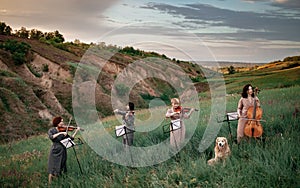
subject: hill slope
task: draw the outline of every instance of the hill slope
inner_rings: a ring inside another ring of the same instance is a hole
[[[5,142],[44,132],[52,125],[49,124],[53,116],[60,115],[66,118],[70,117],[72,113],[72,84],[76,68],[87,48],[87,45],[81,46],[70,44],[66,45],[68,50],[62,50],[37,40],[24,39],[11,36],[0,35],[0,45],[4,47],[0,49],[0,91],[1,97],[0,104],[1,138],[0,142]],[[113,110],[111,106],[111,101],[110,97],[113,84],[118,74],[122,72],[130,63],[142,59],[139,55],[122,53],[116,52],[105,64],[99,76],[95,90],[96,102],[96,106],[100,117],[111,115]],[[161,97],[168,102],[169,98],[175,95],[174,88],[170,87],[165,81],[153,78],[147,78],[136,84],[130,94],[130,100],[136,103],[138,108],[143,108],[148,106],[148,100],[157,97]],[[148,53],[142,53],[143,56],[148,55],[168,61],[178,65],[195,81],[195,87],[200,91],[207,90],[209,86],[204,82],[199,82],[196,80],[204,80],[202,74],[201,68],[197,65],[186,62],[171,60],[158,54]],[[31,47],[26,57],[26,61],[22,63],[16,64],[15,59],[15,55],[10,51],[6,50],[5,45],[9,45],[7,41],[18,41],[18,43],[26,43]],[[138,79],[142,79],[143,73],[148,70],[141,69],[136,75]],[[100,61],[107,61],[104,59],[100,59]],[[172,73],[176,74],[176,69]]]

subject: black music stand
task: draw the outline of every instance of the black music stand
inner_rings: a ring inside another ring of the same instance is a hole
[[[223,120],[218,119],[218,123],[220,123],[227,122],[229,133],[230,138],[232,143],[233,143],[232,136],[231,128],[230,123],[230,122],[235,121],[237,121],[239,119],[238,114],[237,112],[229,112],[224,116]]]
[[[115,129],[116,137],[123,137],[125,135],[127,143],[128,145],[129,141],[128,143],[128,137],[127,135],[135,132],[135,130],[131,129],[130,129],[124,125],[119,125],[121,126],[116,126]],[[129,146],[129,150],[132,163],[133,163],[133,159],[131,151]],[[125,145],[124,143],[125,147],[127,147],[126,144]]]
[[[83,174],[81,166],[77,156],[76,150],[75,150],[74,146],[82,145],[84,143],[81,141],[82,140],[78,138],[79,142],[78,143],[72,142],[74,141],[70,138],[72,137],[67,137],[67,138],[61,141],[61,142],[67,149],[72,147],[75,155],[75,157],[77,161],[81,174]]]
[[[179,120],[179,126],[174,123],[171,121],[170,123],[163,125],[163,131],[164,133],[168,133],[172,132],[173,133],[175,131],[180,129],[181,128],[180,123],[181,120],[179,118],[178,122]],[[176,150],[178,150],[177,142],[175,136],[173,136],[175,144]]]
[[[172,132],[177,130],[181,128],[181,126],[178,126],[171,121],[171,122],[164,125],[163,125],[162,129],[163,127],[163,132],[166,133]],[[180,121],[179,119],[178,121]],[[170,128],[171,126],[171,130]]]
[[[121,126],[117,126],[116,125],[115,130],[116,137],[121,137],[121,136],[129,134],[135,132],[135,130],[131,129],[130,129],[124,125],[119,125]]]

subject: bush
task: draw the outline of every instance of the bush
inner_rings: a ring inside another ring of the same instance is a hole
[[[43,72],[48,72],[49,70],[48,64],[43,64]]]
[[[27,59],[26,58],[30,51],[31,47],[30,45],[24,42],[19,42],[15,40],[6,40],[1,46],[0,44],[0,48],[5,50],[6,51],[10,52],[12,55],[13,60],[16,65],[20,65],[24,63],[26,63]]]
[[[69,67],[69,71],[74,78],[75,74],[75,73],[77,69],[78,64],[74,62],[68,62]]]
[[[228,74],[234,74],[235,72],[235,68],[233,66],[229,66],[231,67],[227,68],[228,72]]]
[[[196,77],[190,77],[190,79],[191,79],[193,83],[202,82],[200,81],[204,80],[202,77],[198,76]]]
[[[25,61],[25,54],[20,52],[17,52],[13,53],[13,57],[12,55],[13,60],[16,65],[20,65],[24,63]]]
[[[32,74],[39,78],[42,77],[42,73],[39,73],[34,67],[33,68],[31,64],[26,64],[28,68],[31,72]]]

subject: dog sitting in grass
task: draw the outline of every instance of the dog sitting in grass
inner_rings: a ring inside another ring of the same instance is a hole
[[[208,165],[213,165],[220,161],[226,162],[225,161],[225,160],[231,153],[230,147],[229,147],[227,139],[224,137],[217,137],[216,140],[214,149],[215,157],[207,161]]]

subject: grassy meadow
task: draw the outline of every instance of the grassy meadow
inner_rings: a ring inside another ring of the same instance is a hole
[[[251,139],[243,141],[239,146],[233,143],[229,136],[228,125],[224,123],[218,135],[228,137],[232,154],[225,164],[218,164],[212,167],[207,165],[207,160],[213,157],[214,142],[203,154],[198,151],[198,147],[205,130],[210,111],[204,109],[209,109],[209,100],[200,101],[201,105],[200,121],[193,136],[186,146],[175,156],[164,162],[153,166],[134,168],[119,165],[108,161],[99,156],[86,144],[75,147],[76,151],[83,173],[81,174],[73,149],[68,149],[68,173],[53,181],[52,187],[179,187],[300,187],[300,139],[299,135],[300,129],[300,115],[298,110],[300,106],[298,95],[300,91],[300,86],[291,86],[293,87],[262,90],[259,96],[264,113],[262,118],[267,121],[262,123],[264,130],[264,141]],[[27,140],[16,141],[0,146],[0,162],[1,176],[0,183],[1,187],[48,187],[47,160],[51,143],[46,134],[28,138]],[[135,133],[135,146],[151,145],[168,138],[168,134],[162,134],[162,127],[159,127],[147,134]],[[240,97],[237,93],[227,97],[227,103],[226,108],[228,112],[236,110],[237,103]],[[104,126],[113,133],[113,128],[116,124],[116,118],[105,118]],[[147,113],[142,111],[136,111],[139,119],[147,118]],[[235,139],[237,122],[231,122],[231,130]]]

